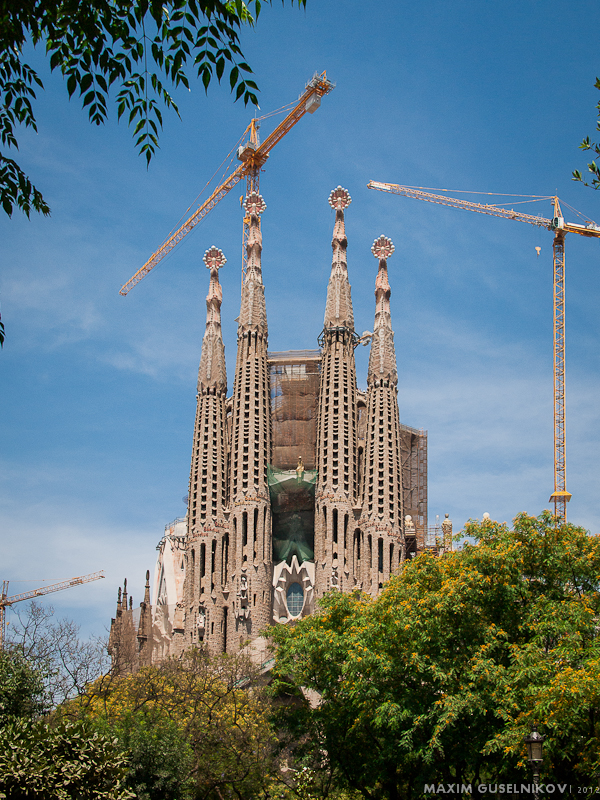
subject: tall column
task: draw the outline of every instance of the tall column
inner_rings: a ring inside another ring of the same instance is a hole
[[[246,217],[250,219],[247,246],[247,271],[242,290],[241,308],[238,320],[238,346],[233,395],[230,470],[230,535],[232,544],[228,631],[232,649],[236,651],[247,639],[253,639],[269,624],[272,600],[272,558],[271,515],[267,476],[268,467],[271,457],[271,427],[269,377],[267,362],[268,329],[261,266],[262,242],[260,216],[266,208],[263,197],[251,192],[245,200]]]
[[[362,511],[360,525],[366,544],[364,555],[366,560],[363,566],[363,589],[375,596],[382,585],[399,566],[404,557],[402,481],[400,454],[400,428],[397,395],[398,378],[390,309],[391,290],[388,279],[387,259],[394,251],[394,245],[386,236],[380,236],[372,245],[372,253],[380,261],[375,290],[376,303],[375,320],[371,344],[367,384],[367,416],[363,462]]]
[[[182,647],[205,646],[211,653],[220,652],[226,648],[226,634],[224,612],[225,597],[228,592],[228,565],[229,531],[225,517],[227,478],[227,418],[226,405],[227,383],[224,347],[222,337],[220,311],[222,299],[222,289],[219,282],[218,271],[227,261],[222,251],[213,246],[205,254],[203,259],[210,272],[210,281],[207,299],[207,317],[198,376],[196,416],[188,498],[186,553],[186,575],[184,587],[185,620]]]
[[[333,254],[331,272],[328,286],[324,328],[320,342],[323,348],[317,431],[317,467],[319,472],[315,498],[315,595],[319,597],[332,587],[343,591],[353,589],[356,583],[352,568],[352,557],[356,526],[353,509],[357,492],[357,434],[356,376],[354,354],[356,339],[346,257],[347,246],[344,211],[351,203],[349,192],[338,186],[330,195],[329,202],[336,214],[332,243]]]

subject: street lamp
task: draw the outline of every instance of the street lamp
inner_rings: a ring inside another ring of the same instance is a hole
[[[543,743],[546,737],[538,733],[536,724],[534,722],[531,733],[528,736],[524,737],[524,741],[527,746],[528,754],[528,762],[532,769],[534,785],[538,785],[540,774],[540,768],[543,761]]]

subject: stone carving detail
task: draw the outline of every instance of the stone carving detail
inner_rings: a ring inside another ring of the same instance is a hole
[[[445,518],[442,523],[442,535],[444,552],[451,552],[453,548],[452,541],[452,537],[453,531],[452,522],[449,518],[449,514],[445,513]]]
[[[332,567],[331,575],[331,579],[330,586],[331,584],[331,589],[335,589],[339,590],[339,583],[338,566],[336,562]]]
[[[239,589],[237,599],[238,601],[235,613],[236,618],[248,619],[250,616],[249,591],[248,579],[245,571],[243,571],[240,578]]]

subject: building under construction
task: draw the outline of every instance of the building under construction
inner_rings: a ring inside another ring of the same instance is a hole
[[[377,261],[373,333],[359,336],[355,331],[346,254],[345,210],[351,202],[348,192],[338,186],[328,199],[336,214],[332,243],[333,255],[322,333],[315,331],[316,350],[268,352],[267,312],[261,266],[262,239],[260,219],[266,205],[258,193],[246,195],[247,267],[242,289],[233,393],[228,397],[220,312],[222,293],[218,273],[226,258],[213,246],[203,257],[210,272],[206,327],[200,360],[187,515],[167,527],[159,551],[151,604],[149,579],[138,625],[137,644],[132,647],[132,624],[126,598],[121,595],[109,642],[112,654],[136,651],[133,667],[201,646],[212,652],[234,652],[248,643],[259,649],[259,634],[272,624],[290,622],[313,612],[320,597],[330,590],[349,591],[358,589],[375,596],[404,560],[427,548],[449,547],[452,523],[446,519],[432,540],[427,522],[427,432],[400,424],[397,399],[398,378],[391,320],[387,261],[395,247],[384,235],[376,240],[371,250]],[[357,345],[371,343],[366,391],[357,388],[354,352]]]

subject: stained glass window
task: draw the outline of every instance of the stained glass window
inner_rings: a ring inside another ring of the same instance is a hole
[[[292,583],[288,588],[286,597],[288,610],[291,616],[295,617],[299,616],[302,610],[304,599],[304,593],[300,583]]]

